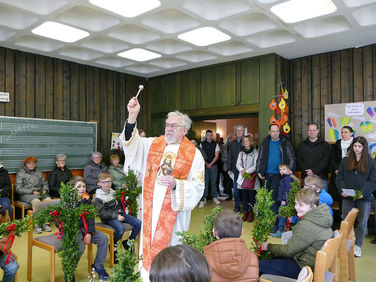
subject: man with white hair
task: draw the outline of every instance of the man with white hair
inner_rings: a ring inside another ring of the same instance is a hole
[[[180,244],[179,239],[175,232],[188,230],[190,222],[191,210],[197,205],[203,194],[204,188],[204,162],[201,152],[185,137],[191,125],[191,121],[189,117],[177,111],[169,113],[165,125],[165,134],[157,138],[141,138],[136,127],[136,120],[141,107],[136,97],[132,97],[127,106],[128,114],[128,119],[120,137],[123,143],[125,158],[125,170],[129,167],[137,171],[143,181],[143,205],[142,210],[143,214],[142,237],[142,276],[146,279],[152,261],[159,251],[168,246]]]

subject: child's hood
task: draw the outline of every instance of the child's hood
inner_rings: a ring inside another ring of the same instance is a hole
[[[316,225],[326,228],[327,227],[331,227],[333,222],[333,218],[327,205],[326,204],[322,204],[317,207],[312,209],[313,210],[308,211],[304,217],[304,220],[307,220],[311,222]]]

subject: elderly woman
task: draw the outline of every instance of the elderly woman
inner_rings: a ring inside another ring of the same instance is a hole
[[[49,190],[48,185],[41,171],[36,168],[37,159],[33,156],[29,156],[24,159],[24,166],[20,168],[16,176],[15,190],[19,195],[21,201],[32,204],[33,211],[37,204],[43,201],[48,200],[52,200],[48,194]],[[50,226],[46,223],[41,227],[35,224],[34,230],[37,234],[41,233],[43,228],[44,231],[50,232],[51,230]]]
[[[88,165],[85,166],[84,171],[84,178],[86,182],[87,186],[87,192],[91,195],[95,194],[97,189],[101,187],[97,186],[98,179],[98,175],[104,172],[108,171],[106,164],[102,161],[103,155],[99,152],[94,152],[93,154],[92,152],[91,160]]]
[[[65,184],[72,178],[72,174],[70,170],[66,167],[66,160],[67,158],[65,154],[56,154],[55,159],[56,165],[49,175],[48,180],[49,189],[51,197],[57,198],[61,197],[59,192],[61,185],[61,181]]]
[[[120,159],[119,155],[115,154],[111,154],[110,159],[111,164],[109,167],[108,171],[111,175],[112,179],[112,184],[114,189],[120,189],[126,187],[125,184],[124,173],[124,169],[122,164],[120,164]]]

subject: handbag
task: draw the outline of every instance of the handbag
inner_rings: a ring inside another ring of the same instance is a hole
[[[255,186],[256,178],[256,172],[254,172],[249,175],[252,176],[248,179],[244,179],[241,185],[241,188],[248,190],[253,190]],[[243,156],[242,154],[241,159],[243,168],[244,167]]]

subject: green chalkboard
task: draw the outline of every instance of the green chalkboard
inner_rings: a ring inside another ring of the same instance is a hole
[[[62,120],[23,118],[0,116],[0,161],[5,168],[11,173],[18,172],[19,168],[23,165],[23,161],[26,156],[35,156],[38,160],[37,166],[41,171],[51,171],[55,164],[55,155],[61,153],[67,155],[67,166],[71,169],[81,169],[89,162],[92,152],[96,151],[97,145],[97,124],[93,122],[70,121]]]

